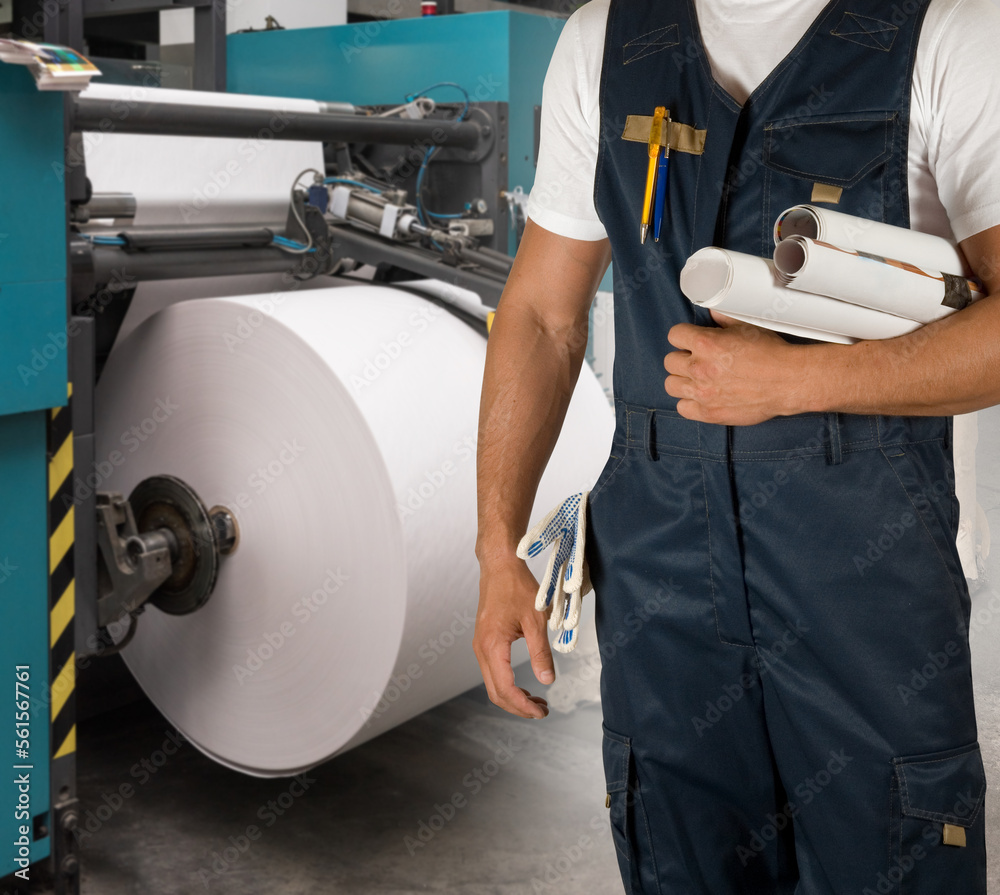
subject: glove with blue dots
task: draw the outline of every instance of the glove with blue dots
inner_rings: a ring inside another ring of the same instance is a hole
[[[557,634],[552,647],[562,653],[572,652],[576,645],[583,596],[590,592],[592,587],[585,557],[586,510],[589,490],[571,496],[554,509],[524,536],[517,548],[517,556],[526,560],[534,557],[551,545],[552,551],[536,597],[535,609],[539,611],[550,609],[549,628]]]

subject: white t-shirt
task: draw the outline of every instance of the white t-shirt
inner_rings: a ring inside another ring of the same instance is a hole
[[[912,228],[961,240],[1000,223],[1000,52],[1000,11],[988,0],[931,0],[919,41],[912,86],[908,178]],[[609,0],[591,0],[569,17],[555,49],[544,84],[538,167],[528,206],[528,216],[547,230],[575,239],[598,240],[607,235],[594,207],[593,196],[600,127],[599,92]],[[744,101],[794,46],[823,9],[828,0],[694,0],[702,35],[716,80],[738,101]]]

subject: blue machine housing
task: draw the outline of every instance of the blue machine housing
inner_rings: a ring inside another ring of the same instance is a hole
[[[331,27],[242,33],[227,37],[227,85],[230,92],[348,102],[358,105],[401,104],[407,96],[440,81],[456,82],[468,91],[474,102],[507,102],[509,118],[508,180],[510,187],[522,186],[526,194],[533,184],[535,168],[535,108],[541,105],[543,77],[565,20],[526,13],[502,11],[374,22]],[[442,88],[430,94],[439,102],[462,101],[460,92]]]
[[[0,197],[0,494],[0,652],[6,705],[0,788],[0,836],[7,845],[0,860],[0,877],[21,869],[11,844],[21,839],[20,826],[28,826],[32,864],[49,856],[51,841],[46,831],[50,800],[49,556],[48,551],[47,424],[50,408],[67,403],[67,309],[63,94],[39,92],[29,72],[19,65],[0,65],[0,168],[8,173]],[[30,745],[27,760],[16,755],[14,736],[15,665],[30,667]],[[29,820],[15,815],[20,793],[15,778],[26,771],[30,777]],[[32,768],[14,770],[13,766],[25,764]]]

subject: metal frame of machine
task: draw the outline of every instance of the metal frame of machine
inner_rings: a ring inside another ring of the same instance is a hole
[[[30,657],[32,672],[32,757],[36,762],[29,835],[32,878],[46,877],[56,892],[71,895],[79,890],[77,838],[75,671],[80,659],[113,653],[125,644],[107,630],[118,619],[134,624],[148,602],[174,612],[194,611],[209,598],[220,563],[238,544],[238,529],[223,507],[206,508],[183,483],[163,475],[146,481],[129,497],[102,492],[94,445],[94,389],[138,283],[152,280],[273,272],[298,280],[374,267],[373,281],[398,284],[430,277],[479,293],[483,312],[450,308],[469,323],[485,329],[511,267],[508,242],[515,203],[507,191],[514,150],[508,132],[511,107],[505,98],[442,104],[408,101],[401,106],[328,104],[318,113],[285,113],[278,139],[323,141],[327,168],[296,190],[283,231],[263,220],[258,226],[134,227],[137,199],[126,195],[93,195],[86,173],[83,133],[109,126],[118,132],[251,138],[267,126],[275,112],[142,101],[121,121],[104,100],[38,92],[25,69],[0,64],[0,118],[18,125],[0,132],[0,159],[12,176],[0,201],[0,355],[17,361],[0,367],[0,464],[6,511],[0,521],[0,643]],[[68,13],[46,28],[45,39],[71,38],[80,31]],[[469,34],[492,32],[497,21],[463,15]],[[518,135],[518,165],[533,165],[521,144],[535,141],[530,133]],[[425,215],[414,194],[423,173],[422,195],[440,213]],[[160,8],[155,0],[127,0],[127,10]],[[213,11],[219,0],[184,0],[199,11]],[[77,10],[102,10],[109,0],[86,0]],[[558,30],[547,26],[542,42],[554,45]],[[351,32],[347,26],[309,31],[338,32],[331,40]],[[32,214],[12,225],[18,208],[32,208]],[[21,16],[35,8],[26,1],[15,8]],[[233,35],[234,39],[259,41],[261,34]],[[531,184],[518,168],[518,180],[527,190]],[[224,53],[208,54],[216,68]],[[4,859],[0,874],[14,868]],[[400,34],[414,26],[401,21]]]

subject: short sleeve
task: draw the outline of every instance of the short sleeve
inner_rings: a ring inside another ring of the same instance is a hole
[[[1000,223],[1000,109],[1000,56],[995,49],[1000,43],[1000,10],[989,0],[941,0],[941,23],[934,33],[921,36],[931,40],[919,77],[920,102],[927,111],[926,137],[929,167],[956,239],[960,241]]]
[[[547,230],[566,237],[592,241],[605,238],[607,234],[594,206],[594,181],[598,154],[600,121],[599,87],[609,0],[591,0],[569,18],[560,36],[549,65],[543,87],[538,165],[528,203],[527,216]]]

